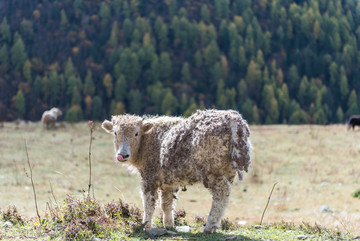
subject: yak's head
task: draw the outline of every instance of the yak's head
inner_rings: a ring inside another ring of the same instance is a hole
[[[57,117],[58,117],[62,115],[62,111],[59,109],[55,107],[54,107],[49,111],[51,112]]]
[[[106,131],[114,136],[115,153],[117,161],[124,162],[130,160],[138,153],[141,143],[142,138],[146,135],[148,135],[152,130],[153,125],[149,123],[145,123],[142,117],[131,115],[119,115],[117,116],[112,116],[111,121],[105,120],[102,124],[102,128]]]

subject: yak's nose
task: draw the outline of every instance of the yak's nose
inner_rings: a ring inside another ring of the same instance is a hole
[[[130,155],[126,152],[124,151],[119,154],[125,159],[127,159],[129,156]]]
[[[125,161],[130,157],[129,153],[126,149],[122,149],[117,155],[117,160],[121,161]]]

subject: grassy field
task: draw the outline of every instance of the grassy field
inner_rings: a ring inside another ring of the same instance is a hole
[[[258,224],[273,184],[277,183],[264,218],[264,224],[284,222],[317,224],[335,230],[356,235],[360,235],[360,200],[350,196],[360,188],[360,131],[347,131],[345,125],[315,126],[301,126],[271,125],[269,126],[251,126],[251,137],[254,149],[252,169],[242,182],[237,181],[233,187],[230,203],[225,216],[246,226]],[[67,194],[76,197],[83,197],[83,190],[87,189],[89,174],[88,156],[90,133],[86,122],[73,125],[66,125],[55,130],[44,130],[39,123],[5,123],[3,128],[0,128],[0,209],[5,210],[8,205],[15,205],[21,214],[35,217],[35,209],[29,173],[23,139],[26,139],[30,160],[33,166],[35,186],[41,215],[46,212],[46,203],[53,199],[50,184],[57,201],[65,200]],[[139,177],[130,173],[124,165],[115,162],[112,137],[103,131],[97,122],[92,143],[92,175],[95,197],[100,203],[121,199],[138,207],[142,207],[139,191]],[[177,204],[177,209],[185,209],[189,220],[197,216],[207,216],[211,205],[211,197],[207,190],[198,184],[184,192],[179,193],[180,199]],[[322,205],[327,205],[329,211],[321,211]],[[159,209],[156,215],[160,215]]]

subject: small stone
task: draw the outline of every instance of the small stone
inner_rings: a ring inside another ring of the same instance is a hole
[[[167,230],[167,234],[170,235],[177,235],[177,233],[169,230]]]
[[[322,205],[320,208],[320,212],[330,212],[330,207],[327,205]]]
[[[254,228],[257,229],[263,229],[264,227],[260,225],[254,225]]]
[[[103,241],[103,239],[95,237],[90,240],[92,241]]]
[[[245,220],[240,220],[240,222],[239,220],[237,224],[241,226],[245,226],[247,223],[247,221]]]
[[[6,221],[3,225],[4,228],[12,227],[13,226],[12,222],[8,221]]]
[[[224,240],[228,241],[226,240],[236,240],[239,238],[236,236],[230,236],[232,237],[228,237]]]
[[[177,230],[175,231],[186,233],[190,232],[191,230],[189,226],[179,226],[175,228]]]
[[[159,237],[160,236],[164,235],[168,233],[168,230],[159,228],[147,228],[149,229],[145,229],[145,233],[151,238]]]
[[[298,234],[297,239],[301,240],[305,240],[309,237],[308,236],[304,235],[299,235]]]

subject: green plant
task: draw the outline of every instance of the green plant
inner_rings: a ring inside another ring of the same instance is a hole
[[[360,189],[359,189],[355,191],[352,195],[354,198],[359,198],[360,200]]]

